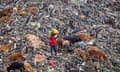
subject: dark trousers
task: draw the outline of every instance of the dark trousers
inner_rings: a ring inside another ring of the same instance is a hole
[[[53,54],[53,50],[56,56],[57,53],[56,46],[51,46],[51,57]]]

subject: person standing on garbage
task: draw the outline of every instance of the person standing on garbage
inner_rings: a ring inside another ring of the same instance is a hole
[[[51,50],[51,57],[53,54],[53,50],[54,52],[56,57],[57,53],[56,44],[57,35],[56,34],[52,34],[50,38],[50,42]]]
[[[59,33],[56,29],[52,29],[51,32],[50,36],[50,40],[51,52],[51,57],[53,54],[53,50],[54,52],[56,57],[57,53],[56,44],[57,34]]]

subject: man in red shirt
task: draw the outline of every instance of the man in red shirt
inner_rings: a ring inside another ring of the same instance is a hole
[[[56,34],[52,34],[50,38],[50,42],[51,50],[51,57],[53,54],[53,50],[56,56],[57,54],[56,43],[56,39],[57,35]]]

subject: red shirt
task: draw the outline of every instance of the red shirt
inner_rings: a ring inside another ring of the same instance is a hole
[[[50,40],[50,44],[51,46],[55,46],[56,44],[56,38],[55,37],[51,37]]]

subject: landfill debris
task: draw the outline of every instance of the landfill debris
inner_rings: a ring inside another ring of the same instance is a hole
[[[5,71],[7,71],[7,68],[11,63],[16,61],[21,63],[25,61],[29,63],[30,68],[37,72],[119,72],[120,70],[120,29],[120,1],[118,0],[0,0],[0,54],[0,72]],[[89,57],[93,59],[82,60],[85,55],[81,53],[83,49],[85,54],[86,54],[87,48],[90,46],[94,46],[96,47],[103,52],[104,56],[97,57],[99,58],[94,57],[96,55],[94,50],[89,52],[91,54],[85,56],[93,56],[93,57]],[[51,56],[50,43],[50,39],[51,34],[57,34],[57,44],[60,39],[61,43],[61,44],[57,45],[57,55],[55,56]],[[14,60],[10,61],[8,56],[15,53],[23,53],[27,54],[21,59],[18,55],[14,58],[18,57],[18,60]],[[104,59],[105,57],[109,59],[106,59],[110,62],[110,66]],[[27,68],[25,69],[30,72],[33,70],[27,70]],[[75,55],[74,50],[76,50],[77,51],[75,51],[77,55]],[[59,45],[63,45],[64,46],[59,46]],[[79,51],[78,50],[81,50],[81,52]],[[18,72],[18,70],[15,71]]]

